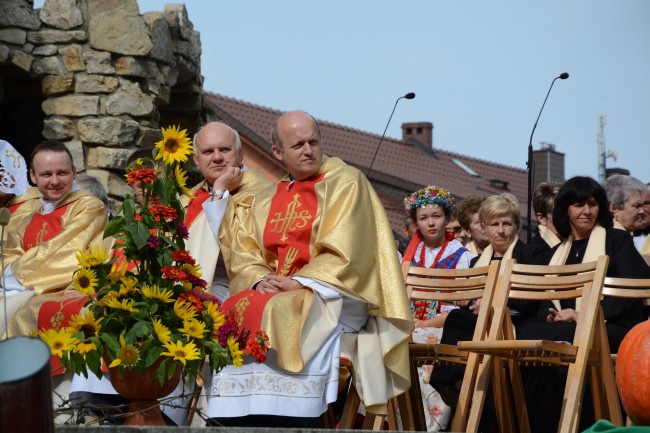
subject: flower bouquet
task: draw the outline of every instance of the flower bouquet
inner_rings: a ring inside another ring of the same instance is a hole
[[[68,326],[57,330],[50,329],[39,333],[68,370],[86,376],[88,369],[101,378],[103,358],[110,368],[143,370],[159,362],[154,376],[162,383],[175,375],[178,367],[186,379],[193,380],[206,361],[212,371],[217,372],[230,363],[241,367],[245,356],[253,356],[259,362],[264,362],[269,339],[263,334],[252,335],[238,326],[233,313],[222,313],[218,300],[206,289],[206,283],[201,277],[200,268],[183,245],[189,231],[184,224],[184,210],[179,199],[179,194],[191,195],[186,185],[187,173],[182,167],[193,150],[185,130],[176,127],[162,128],[163,138],[153,150],[151,158],[137,160],[129,166],[126,178],[135,191],[134,196],[126,196],[120,214],[109,222],[103,237],[115,239],[111,250],[99,245],[77,253],[80,267],[74,275],[73,286],[84,295],[85,306],[80,315],[72,315]]]

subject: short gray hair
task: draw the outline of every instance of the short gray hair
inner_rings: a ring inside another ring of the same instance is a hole
[[[198,135],[203,128],[209,125],[214,124],[220,124],[225,126],[229,128],[232,132],[235,138],[235,150],[240,152],[241,148],[241,140],[237,130],[236,130],[226,123],[222,121],[210,121],[201,125],[193,136],[193,143],[197,142]],[[196,155],[196,146],[193,146],[193,151]]]
[[[641,196],[645,193],[647,186],[637,179],[628,175],[617,174],[609,177],[604,181],[604,186],[607,196],[608,202],[619,209],[623,208],[629,197],[629,192],[638,192]]]
[[[107,193],[104,187],[100,181],[96,177],[85,175],[80,175],[75,179],[74,184],[81,190],[87,191],[87,192],[101,200],[104,204],[108,210],[109,205]]]

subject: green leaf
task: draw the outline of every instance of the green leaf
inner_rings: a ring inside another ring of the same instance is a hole
[[[118,336],[104,332],[101,336],[102,339],[106,344],[112,352],[117,352],[120,348],[120,344],[118,340]]]
[[[126,221],[133,221],[135,217],[135,202],[133,196],[129,195],[127,195],[124,200],[122,207],[122,212]]]
[[[124,217],[120,216],[116,216],[109,222],[104,231],[104,238],[115,236],[120,233],[124,230],[123,226],[125,221]]]
[[[96,351],[91,351],[86,354],[85,360],[88,367],[98,378],[101,378],[101,359],[99,355]]]
[[[143,222],[139,221],[134,221],[125,226],[125,230],[130,234],[137,249],[141,249],[146,245],[150,235],[149,231],[147,227]]]

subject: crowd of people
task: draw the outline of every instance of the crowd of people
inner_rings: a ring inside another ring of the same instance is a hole
[[[592,261],[605,254],[611,257],[607,276],[650,279],[650,188],[630,176],[614,175],[601,185],[589,177],[573,177],[561,185],[541,183],[532,197],[537,224],[532,242],[523,243],[520,204],[512,194],[456,198],[445,188],[430,185],[405,197],[404,232],[411,242],[403,255],[399,254],[383,205],[364,174],[337,158],[325,156],[318,122],[306,112],[294,111],[279,116],[271,131],[273,156],[283,163],[288,174],[275,183],[243,165],[244,155],[238,132],[222,122],[208,122],[193,136],[194,162],[203,180],[191,190],[191,199],[184,197],[188,235],[187,248],[196,259],[213,294],[251,331],[262,329],[268,334],[271,349],[265,363],[225,367],[221,372],[205,379],[197,407],[204,416],[194,418],[196,424],[246,426],[315,426],[329,405],[341,397],[339,362],[342,356],[352,361],[355,384],[367,413],[386,414],[388,401],[409,388],[408,340],[454,344],[472,338],[480,303],[410,302],[405,288],[399,261],[430,268],[459,269],[487,265],[490,261],[512,258],[523,264],[571,264]],[[62,327],[82,307],[72,285],[77,252],[109,241],[102,236],[110,217],[106,192],[96,179],[78,176],[71,153],[63,143],[51,140],[39,144],[29,157],[29,173],[24,160],[8,142],[0,141],[2,172],[0,201],[12,214],[3,236],[5,265],[2,294],[8,310],[0,310],[0,329],[4,336],[34,335],[42,329]],[[573,302],[541,303],[509,300],[508,306],[519,338],[571,340],[580,309]],[[429,431],[447,429],[463,374],[462,367],[430,366],[419,371]],[[557,389],[559,370],[523,373],[533,430],[547,431],[558,418],[562,390]],[[611,349],[614,353],[628,330],[648,317],[641,301],[604,298],[602,304]],[[59,374],[54,380],[57,394],[78,399],[115,401],[115,393],[107,379]],[[190,396],[196,384],[180,384],[173,404],[163,409],[170,423],[184,425]],[[132,185],[135,199],[142,195],[137,182]],[[484,424],[488,430],[492,420],[487,409]],[[27,173],[35,186],[27,189]]]

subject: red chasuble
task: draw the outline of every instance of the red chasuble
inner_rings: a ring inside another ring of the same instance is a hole
[[[311,237],[313,222],[318,210],[318,200],[314,186],[324,178],[324,173],[304,181],[294,182],[283,181],[279,183],[270,205],[270,209],[264,231],[264,248],[278,256],[277,274],[287,277],[291,276],[311,260]],[[276,293],[262,295],[253,290],[245,290],[228,298],[221,309],[225,312],[234,309],[239,325],[254,333],[261,329],[261,322],[266,304]]]
[[[7,208],[10,212],[10,214],[12,214],[25,202],[19,202],[21,203],[17,203],[7,206]]]

